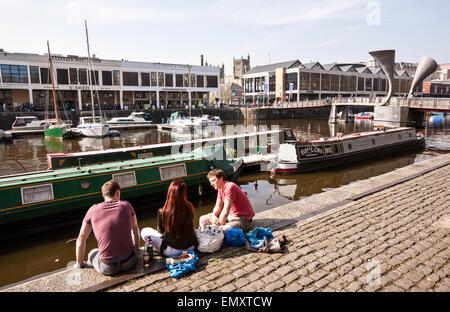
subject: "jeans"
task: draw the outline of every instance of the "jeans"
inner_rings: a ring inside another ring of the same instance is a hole
[[[116,265],[112,266],[102,262],[99,256],[99,252],[98,248],[97,248],[90,251],[88,255],[89,262],[93,265],[96,271],[104,275],[109,276],[117,274],[121,272],[129,271],[135,267],[137,262],[137,254],[135,251],[133,256],[125,262],[121,264],[119,260]],[[125,256],[121,258],[127,258]]]

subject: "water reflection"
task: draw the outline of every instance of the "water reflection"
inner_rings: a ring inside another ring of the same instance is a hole
[[[109,149],[111,145],[110,141],[110,137],[96,138],[89,137],[85,137],[78,140],[79,147],[79,151],[86,152],[84,151],[89,151],[102,150]]]
[[[61,139],[61,141],[57,140],[45,140],[45,144],[47,148],[47,152],[50,153],[55,153],[62,152],[64,148],[64,143]]]

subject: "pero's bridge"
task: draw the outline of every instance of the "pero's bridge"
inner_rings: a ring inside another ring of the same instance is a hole
[[[403,126],[409,124],[422,124],[425,112],[430,111],[435,111],[446,112],[450,111],[450,99],[446,98],[414,98],[414,88],[437,69],[437,64],[431,57],[422,57],[419,61],[416,73],[407,98],[403,97],[392,97],[392,91],[394,72],[395,49],[369,52],[381,66],[387,77],[388,93],[386,97],[352,98],[354,97],[346,98],[334,99],[331,104],[331,109],[329,119],[330,124],[342,120],[347,120],[348,116],[348,108],[351,106],[369,106],[374,107],[374,121],[392,126]],[[343,106],[342,113],[338,116],[338,106]]]

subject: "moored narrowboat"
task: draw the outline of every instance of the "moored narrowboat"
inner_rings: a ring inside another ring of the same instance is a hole
[[[121,198],[127,200],[137,198],[142,198],[148,203],[152,203],[153,198],[164,199],[163,194],[174,179],[183,179],[189,188],[197,190],[199,186],[210,184],[206,177],[210,169],[219,168],[225,171],[228,179],[233,180],[237,179],[242,165],[242,160],[238,158],[228,159],[224,156],[224,147],[217,146],[213,148],[198,148],[189,153],[185,153],[140,159],[136,159],[77,167],[66,168],[0,177],[0,223],[1,227],[25,221],[31,224],[29,220],[42,217],[51,217],[55,214],[68,213],[89,208],[92,204],[102,201],[101,186],[106,182],[112,179],[118,180],[121,186]]]
[[[189,148],[192,150],[199,146],[222,144],[226,144],[227,148],[232,148],[240,156],[245,156],[236,151],[242,150],[247,154],[254,152],[262,145],[267,145],[268,149],[276,147],[287,139],[292,133],[291,129],[275,130],[264,131],[203,139],[189,140],[180,142],[176,142],[153,144],[123,148],[109,149],[83,152],[63,153],[53,153],[47,154],[47,158],[48,168],[54,169],[74,167],[102,163],[135,159],[140,159],[158,156],[170,155],[172,153],[180,153],[184,149]]]
[[[276,166],[270,171],[271,175],[282,174],[298,173],[326,168],[330,167],[387,155],[394,155],[398,153],[416,150],[424,148],[425,140],[423,135],[416,133],[415,128],[403,127],[404,128],[386,129],[361,133],[354,133],[340,137],[326,138],[322,138],[318,140],[300,141],[294,141],[287,143],[281,144],[280,147]]]

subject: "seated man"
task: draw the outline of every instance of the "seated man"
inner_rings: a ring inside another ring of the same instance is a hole
[[[224,232],[233,227],[241,228],[245,232],[250,229],[252,219],[255,214],[251,204],[245,193],[241,190],[239,186],[232,182],[224,181],[225,175],[221,169],[214,169],[209,172],[207,176],[213,188],[218,191],[216,203],[212,213],[201,216],[199,221],[200,225],[200,229],[202,229],[207,225],[213,224],[221,226]]]
[[[93,229],[99,247],[89,252],[88,259],[89,263],[99,272],[105,275],[112,275],[133,269],[136,265],[139,246],[139,229],[135,213],[133,208],[129,202],[120,200],[120,186],[118,182],[114,180],[110,180],[102,186],[102,195],[104,198],[104,202],[92,206],[88,211],[83,221],[76,245],[76,264],[73,266],[79,268],[87,264],[83,261],[86,245],[86,240]]]

